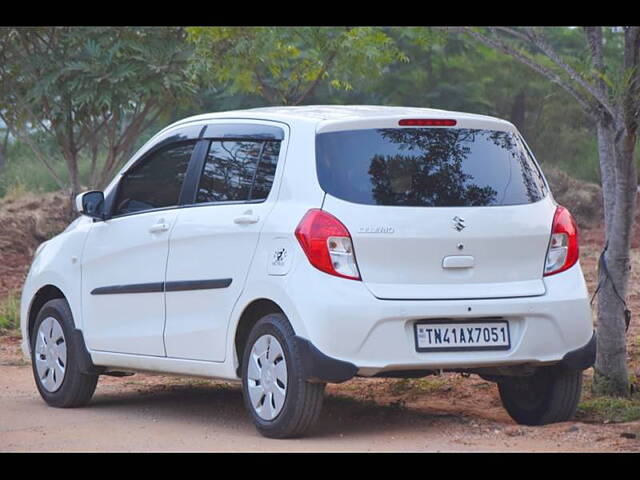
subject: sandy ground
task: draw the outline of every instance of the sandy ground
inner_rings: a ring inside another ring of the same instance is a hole
[[[231,451],[254,452],[289,451],[355,451],[436,452],[440,451],[593,452],[640,452],[640,422],[603,425],[575,421],[541,427],[524,427],[516,425],[501,408],[495,386],[476,377],[446,376],[430,381],[434,391],[425,393],[403,392],[402,383],[395,380],[354,379],[341,385],[329,385],[320,421],[309,437],[291,440],[271,440],[258,435],[245,411],[239,386],[232,383],[141,374],[123,378],[101,377],[95,394],[88,407],[76,409],[58,409],[46,406],[37,392],[29,365],[21,357],[17,338],[0,338],[0,451],[201,451],[220,452]],[[623,435],[636,434],[637,438],[627,438]]]

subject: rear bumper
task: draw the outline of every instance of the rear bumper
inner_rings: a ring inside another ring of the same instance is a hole
[[[466,369],[529,364],[542,365],[562,362],[569,368],[585,369],[593,363],[593,327],[587,291],[579,264],[564,272],[545,278],[546,294],[534,297],[467,300],[381,300],[374,297],[361,282],[332,277],[310,267],[297,269],[288,283],[288,297],[295,309],[287,312],[298,335],[306,339],[325,355],[356,366],[358,375],[372,376],[395,371],[413,370]],[[510,350],[494,351],[420,352],[415,349],[414,327],[415,321],[429,319],[447,319],[459,321],[499,316],[508,321],[511,335]]]
[[[349,380],[357,374],[359,368],[351,363],[336,359],[325,355],[310,342],[302,337],[296,336],[295,338],[303,360],[303,367],[304,375],[307,380],[319,382],[340,383]],[[584,370],[591,367],[595,363],[597,338],[594,330],[592,337],[587,344],[564,355],[559,364],[568,369],[575,370]],[[411,370],[403,372],[411,377]]]

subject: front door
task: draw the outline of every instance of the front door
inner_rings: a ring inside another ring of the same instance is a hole
[[[159,356],[164,356],[163,332],[165,317],[164,282],[169,246],[169,236],[177,217],[177,208],[182,184],[195,142],[181,142],[155,151],[125,174],[118,185],[111,218],[103,222],[96,222],[88,235],[82,259],[82,302],[85,339],[90,350]]]

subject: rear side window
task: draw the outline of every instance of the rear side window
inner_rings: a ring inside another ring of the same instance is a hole
[[[258,166],[254,183],[251,192],[250,199],[266,199],[269,193],[273,183],[280,149],[280,142],[274,142],[265,142],[262,155]]]
[[[184,177],[195,145],[195,141],[170,146],[151,154],[150,158],[126,173],[120,182],[116,199],[114,215],[119,215],[159,208],[177,206]]]
[[[266,199],[272,186],[281,142],[273,141],[248,141],[234,140],[232,141],[212,141],[202,173],[197,193],[196,203],[218,202],[231,202]]]
[[[432,128],[387,128],[344,131],[319,134],[316,138],[317,172],[321,187],[328,193],[341,199],[360,204],[398,206],[430,206],[434,207],[516,205],[536,202],[546,196],[546,187],[540,171],[517,135],[509,132],[474,129]]]

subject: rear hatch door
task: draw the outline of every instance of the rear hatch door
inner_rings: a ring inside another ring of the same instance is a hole
[[[382,299],[468,299],[534,296],[545,294],[543,271],[555,206],[539,169],[515,132],[486,129],[416,127],[412,128],[373,128],[320,133],[317,137],[318,178],[326,194],[323,209],[336,216],[350,231],[362,280],[375,296]]]

